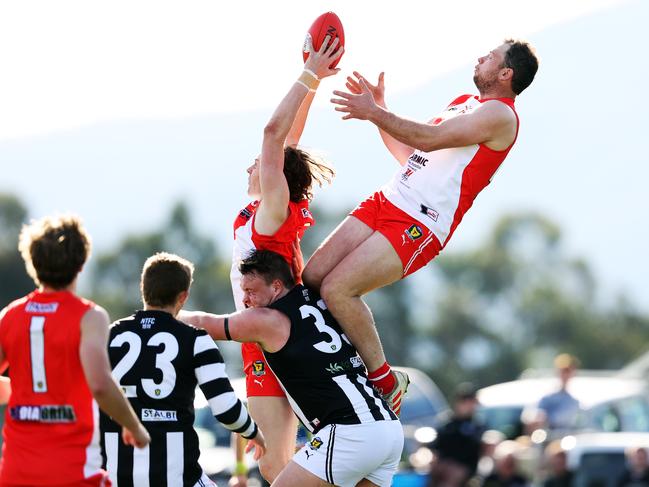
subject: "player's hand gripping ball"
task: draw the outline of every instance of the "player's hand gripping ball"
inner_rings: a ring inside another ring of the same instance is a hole
[[[339,41],[338,49],[344,46],[344,30],[341,22],[338,16],[332,12],[326,12],[317,18],[310,27],[306,36],[303,48],[303,59],[305,63],[309,56],[308,46],[309,44],[308,40],[310,37],[314,50],[319,50],[326,36],[330,36],[329,44],[338,36]],[[330,66],[331,69],[335,68],[343,56],[339,56]]]

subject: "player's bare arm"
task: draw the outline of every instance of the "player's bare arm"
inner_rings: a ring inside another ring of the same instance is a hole
[[[306,124],[306,122],[310,108],[317,92],[309,90],[306,95],[299,108],[285,141],[285,146],[297,146],[300,140]]]
[[[261,193],[261,201],[256,215],[255,228],[261,234],[270,235],[274,234],[286,220],[290,195],[287,181],[283,173],[284,165],[284,150],[285,142],[299,109],[310,91],[309,86],[300,80],[296,81],[274,112],[264,130],[262,149],[259,165],[259,177]],[[331,63],[342,55],[342,48],[335,51],[339,41],[337,37],[328,47],[326,41],[317,52],[310,48],[311,54],[305,64],[305,71],[302,76],[315,87],[320,79],[336,74],[340,69],[330,69]]]
[[[282,348],[288,339],[290,331],[290,324],[286,316],[275,310],[264,308],[250,308],[228,315],[219,315],[198,311],[189,311],[181,310],[178,316],[179,320],[205,330],[213,340],[231,340],[243,343],[257,343],[266,351],[275,352]],[[228,318],[228,328],[226,334],[225,323],[225,318]]]
[[[376,85],[371,84],[368,80],[357,71],[353,71],[353,76],[347,76],[346,86],[350,93],[357,94],[362,93],[362,87],[359,80],[364,79],[367,86],[370,90],[376,104],[382,108],[387,109],[385,98],[384,71],[379,74],[378,81]],[[379,133],[386,147],[389,151],[401,165],[404,165],[410,155],[414,150],[412,147],[396,139],[384,130],[379,127]]]
[[[495,100],[487,101],[470,113],[460,115],[436,125],[431,125],[403,118],[377,105],[371,97],[371,92],[362,79],[363,91],[358,95],[337,91],[333,93],[340,97],[330,100],[337,105],[335,110],[346,113],[343,119],[353,118],[370,121],[390,134],[398,140],[415,148],[427,152],[448,148],[459,147],[483,143],[493,150],[504,150],[513,142],[516,134],[516,117],[512,110],[503,103]]]
[[[109,316],[103,308],[96,306],[86,312],[81,322],[81,338],[79,350],[81,362],[86,380],[92,394],[99,406],[103,410],[124,428],[123,439],[125,443],[141,448],[145,447],[150,441],[147,431],[137,418],[130,404],[111,375],[111,368],[107,352],[107,345],[109,333]]]

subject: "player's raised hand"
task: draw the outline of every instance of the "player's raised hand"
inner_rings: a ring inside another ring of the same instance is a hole
[[[353,94],[362,94],[362,89],[360,83],[360,79],[364,79],[373,96],[376,103],[385,108],[385,100],[384,95],[385,91],[384,80],[384,72],[379,73],[378,81],[376,85],[371,84],[370,82],[357,71],[353,71],[353,77],[348,75],[346,82],[347,89]]]
[[[138,428],[133,431],[123,427],[122,432],[122,439],[124,444],[132,446],[139,448],[143,448],[149,444],[151,440],[149,433],[143,425],[139,422]]]
[[[380,109],[373,96],[371,89],[365,79],[360,77],[358,81],[358,86],[361,91],[357,94],[337,90],[332,93],[341,98],[333,98],[329,101],[336,105],[335,110],[347,114],[341,118],[345,120],[354,118],[362,120],[368,120],[375,111]]]
[[[315,51],[310,37],[307,37],[307,47],[309,51],[309,56],[305,63],[304,67],[309,70],[315,73],[320,79],[337,74],[341,68],[333,68],[329,67],[344,53],[344,47],[339,46],[339,38],[337,37],[329,44],[331,36],[327,35],[324,40],[319,50]]]
[[[254,459],[257,461],[265,454],[266,450],[265,440],[262,432],[258,429],[257,435],[252,439],[248,440],[245,450],[246,453],[250,452],[254,448],[255,450],[254,455]]]

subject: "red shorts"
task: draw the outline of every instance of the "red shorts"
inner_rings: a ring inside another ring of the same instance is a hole
[[[403,278],[418,270],[432,260],[441,251],[441,244],[435,235],[422,223],[394,205],[380,191],[375,193],[357,206],[350,214],[387,238],[397,253],[403,265]]]
[[[269,368],[261,349],[256,343],[242,343],[242,355],[244,370],[246,377],[246,389],[247,397],[262,396],[285,397],[285,394],[273,372]]]
[[[48,487],[111,487],[112,485],[107,472],[103,471],[81,481],[68,484],[52,484]],[[4,483],[0,481],[0,487],[29,487],[29,484],[24,484]]]

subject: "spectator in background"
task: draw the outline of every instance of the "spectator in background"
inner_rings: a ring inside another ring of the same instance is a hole
[[[571,379],[575,374],[579,366],[579,360],[570,354],[562,353],[555,358],[554,364],[560,383],[559,389],[555,392],[542,397],[533,411],[525,411],[523,416],[528,432],[544,427],[550,430],[569,430],[574,428],[579,409],[579,402],[568,390],[568,386]]]
[[[649,486],[649,462],[647,450],[645,448],[637,447],[632,447],[627,449],[626,453],[627,461],[627,469],[618,482],[618,487],[640,487]]]
[[[477,470],[477,476],[480,478],[485,478],[494,472],[494,457],[497,446],[501,443],[506,440],[506,436],[501,431],[495,430],[486,430],[482,436],[482,455],[478,463]]]
[[[561,447],[560,440],[555,440],[548,445],[545,450],[545,456],[550,470],[550,474],[543,483],[543,487],[571,487],[573,479],[573,473],[567,467],[567,456],[565,450]]]
[[[459,487],[475,474],[481,454],[481,443],[484,427],[475,418],[475,414],[478,404],[475,387],[469,383],[462,383],[456,389],[454,406],[450,417],[446,419],[438,429],[438,434],[431,446],[435,456],[431,470],[430,486]]]
[[[483,480],[482,487],[529,487],[529,481],[524,477],[518,473],[518,463],[517,454],[521,451],[521,446],[513,440],[507,440],[498,445],[494,454],[495,468],[494,472]]]

